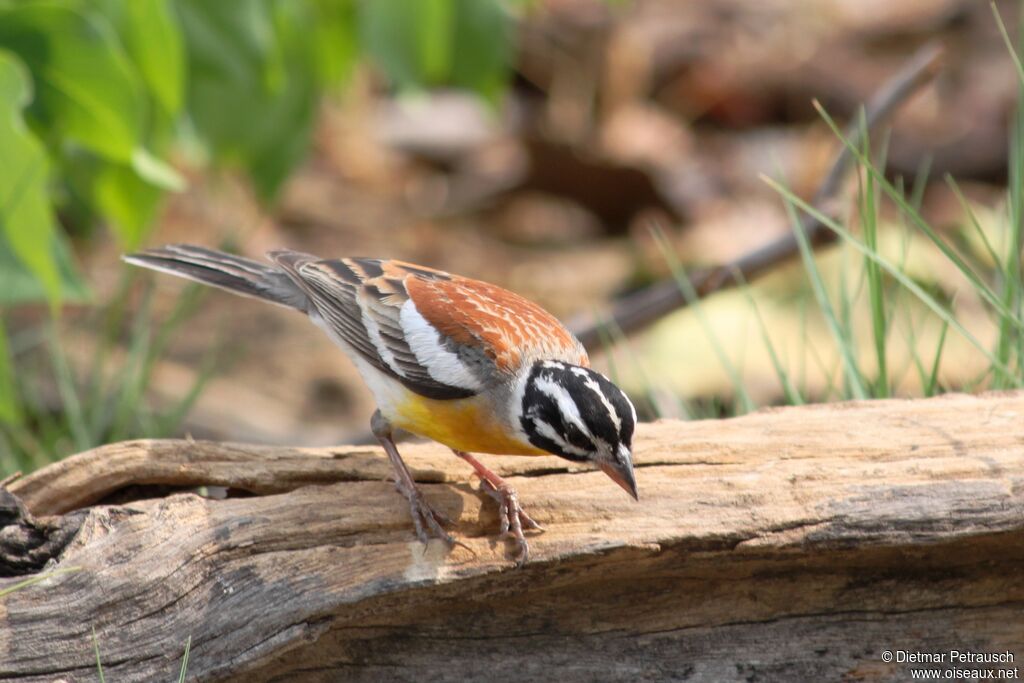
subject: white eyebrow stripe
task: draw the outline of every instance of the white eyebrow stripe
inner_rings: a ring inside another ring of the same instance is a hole
[[[400,307],[399,320],[406,342],[419,363],[435,381],[452,386],[480,391],[484,387],[469,368],[458,358],[457,354],[446,348],[438,331],[425,320],[410,298]]]
[[[621,419],[616,410],[598,384],[585,370],[580,373],[575,373],[583,378],[584,385],[593,391],[604,406],[608,413],[610,418],[615,426],[616,432],[621,432]]]
[[[569,443],[547,422],[536,418],[532,418],[538,434],[554,443],[565,452],[581,456],[589,455],[587,451]]]
[[[596,440],[594,436],[584,423],[578,407],[565,387],[542,375],[535,380],[534,385],[538,390],[556,402],[563,417],[574,424],[586,436],[596,445]]]

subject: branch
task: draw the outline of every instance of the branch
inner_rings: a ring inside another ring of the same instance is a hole
[[[620,299],[614,303],[608,318],[595,322],[590,314],[580,315],[570,327],[587,349],[597,348],[610,329],[618,328],[628,334],[642,329],[669,313],[687,305],[687,299],[673,279],[668,278]],[[800,254],[794,234],[788,234],[774,242],[746,254],[731,262],[691,275],[691,282],[698,297],[703,298],[744,281],[749,281]],[[940,70],[943,52],[937,44],[930,43],[917,51],[895,75],[877,91],[865,108],[866,129],[870,132],[922,87],[933,79]],[[840,145],[840,150],[814,198],[814,206],[828,214],[834,214],[843,179],[848,171],[852,155],[844,145]],[[815,219],[806,216],[800,223],[812,246],[820,246],[834,241],[835,235]],[[855,145],[860,144],[862,131],[857,120],[848,125],[847,138]]]
[[[904,680],[906,669],[880,669],[882,649],[1002,651],[1020,645],[1024,550],[1024,392],[911,401],[880,401],[778,409],[727,420],[642,424],[636,435],[641,502],[632,501],[602,474],[553,457],[489,457],[488,464],[509,480],[545,531],[532,537],[531,563],[516,570],[498,532],[497,505],[471,481],[472,471],[439,444],[406,445],[404,455],[426,498],[453,521],[453,532],[466,548],[416,542],[407,504],[386,479],[387,459],[378,448],[295,449],[166,440],[117,443],[66,459],[15,481],[0,499],[0,548],[10,529],[30,562],[1,553],[0,620],[0,681],[96,681],[93,627],[107,680],[125,683],[176,680],[186,640],[191,639],[189,681],[379,680],[544,680],[557,671],[563,681],[677,679],[689,670],[699,680]],[[214,500],[191,494],[166,495],[143,485],[194,486],[213,482],[247,494]]]

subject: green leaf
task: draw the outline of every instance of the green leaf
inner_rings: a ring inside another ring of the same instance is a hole
[[[360,36],[368,55],[401,90],[427,85],[427,75],[420,60],[423,49],[419,47],[420,41],[418,27],[424,24],[424,3],[402,0],[365,0],[360,6]]]
[[[160,189],[176,192],[184,191],[187,182],[175,169],[153,155],[145,149],[140,147],[133,152],[131,160],[131,167],[141,179]]]
[[[173,116],[180,112],[184,103],[185,65],[184,42],[178,22],[167,0],[128,0],[123,3],[125,10],[125,19],[122,31],[128,52],[133,59],[149,90],[165,113]]]
[[[49,293],[41,280],[17,257],[5,236],[0,232],[0,307],[44,301],[49,300]],[[56,271],[59,285],[60,300],[70,302],[85,302],[91,298],[90,292],[78,274],[73,261],[70,248],[62,232],[56,230],[49,245],[48,259],[53,265]]]
[[[455,16],[456,23],[454,35],[455,42],[454,53],[457,57],[454,61],[451,79],[452,85],[474,91],[493,101],[501,94],[509,77],[513,55],[513,28],[511,19],[499,0],[456,0],[457,10]]]
[[[106,159],[82,150],[78,150],[73,154],[66,155],[63,166],[63,172],[67,190],[67,200],[63,215],[69,222],[87,225],[99,221],[104,222],[118,237],[123,248],[131,250],[139,246],[154,218],[164,196],[163,190],[139,176],[137,164],[131,166]]]
[[[14,266],[23,266],[38,284],[42,297],[56,307],[61,297],[60,278],[54,256],[55,232],[54,218],[48,202],[46,181],[48,163],[43,147],[27,129],[20,113],[32,98],[29,77],[23,65],[12,55],[0,50],[0,148],[3,158],[0,168],[0,232],[5,249],[0,249],[0,257],[6,250]],[[0,287],[0,296],[7,296],[6,288]],[[0,271],[0,278],[8,273],[6,268]]]
[[[313,34],[313,46],[318,77],[320,87],[335,88],[346,83],[357,60],[358,55],[357,20],[354,0],[311,0],[316,15],[312,26]]]
[[[57,140],[70,140],[109,158],[128,163],[141,142],[145,103],[139,79],[110,24],[99,14],[76,9],[71,3],[47,2],[27,2],[0,9],[0,44],[18,55],[28,67],[36,84],[37,95],[29,111],[33,120]]]
[[[404,89],[446,85],[469,89],[492,99],[499,94],[507,79],[511,54],[511,22],[500,0],[424,0],[412,3],[402,0],[371,0],[360,4],[360,33],[368,55],[398,87]]]
[[[428,82],[442,82],[448,78],[451,72],[452,56],[454,45],[453,37],[455,20],[455,0],[420,0],[416,5],[421,15],[414,27],[416,38],[416,50],[424,80]],[[404,3],[407,8],[410,4]]]
[[[123,165],[103,162],[92,178],[92,194],[96,207],[110,223],[127,249],[134,249],[139,246],[159,207],[163,192],[152,184],[145,182],[133,169]]]
[[[285,1],[240,0],[230,3],[201,0],[179,0],[177,5],[188,44],[189,65],[189,107],[195,127],[218,161],[244,166],[263,199],[272,199],[287,175],[302,158],[309,144],[318,94],[315,52],[309,38],[309,6]]]

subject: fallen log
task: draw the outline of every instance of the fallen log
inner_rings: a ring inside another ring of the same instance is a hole
[[[415,542],[405,501],[392,489],[386,458],[374,447],[299,449],[183,441],[133,441],[85,452],[13,482],[0,495],[0,574],[0,592],[33,578],[37,581],[0,595],[0,681],[96,681],[98,648],[107,681],[174,680],[189,638],[188,680],[266,681],[401,680],[906,680],[912,666],[900,652],[1024,653],[1024,392],[772,409],[731,420],[643,424],[635,448],[641,502],[631,501],[601,473],[584,470],[556,458],[491,457],[487,462],[516,485],[528,510],[547,530],[533,537],[530,563],[518,570],[498,540],[495,505],[472,481],[469,468],[438,445],[405,445],[403,452],[429,500],[452,519],[463,548]],[[230,494],[221,500],[178,491],[217,486]],[[959,670],[1015,667],[1013,663],[950,663]]]

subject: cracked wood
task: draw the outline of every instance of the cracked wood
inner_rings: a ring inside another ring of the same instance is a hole
[[[92,633],[95,627],[108,681],[148,681],[174,678],[187,637],[192,637],[189,673],[196,680],[542,680],[555,674],[566,680],[902,680],[909,674],[900,664],[880,661],[882,649],[1013,651],[1024,655],[1024,393],[783,408],[730,420],[642,425],[635,445],[641,501],[635,504],[603,476],[554,458],[487,458],[487,463],[516,486],[527,509],[548,530],[532,538],[532,562],[514,571],[504,544],[495,542],[496,510],[463,463],[437,445],[405,445],[410,466],[431,502],[456,521],[455,534],[468,548],[423,547],[414,540],[406,505],[387,480],[388,462],[375,448],[298,449],[182,441],[142,441],[114,444],[76,456],[7,485],[24,508],[5,498],[0,539],[27,539],[21,559],[16,545],[3,545],[1,589],[60,568],[77,567],[0,597],[0,681],[96,680]],[[241,494],[216,501],[178,491],[205,484]]]

